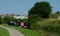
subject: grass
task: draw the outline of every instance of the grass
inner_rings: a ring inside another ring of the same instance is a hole
[[[9,32],[5,29],[0,27],[0,36],[9,36]]]
[[[39,32],[40,30],[44,30],[46,33],[47,35],[47,32],[49,36],[50,36],[54,35],[52,36],[56,35],[60,36],[60,20],[58,19],[46,19],[42,20],[37,20],[35,21],[34,19],[35,23],[33,21],[31,24],[31,30],[35,30]]]
[[[59,33],[60,35],[60,20],[50,19],[46,19],[41,21],[39,20],[40,21],[36,21],[36,23],[32,23],[32,25],[31,30],[26,29],[18,27],[12,26],[12,27],[19,31],[20,31],[26,36],[46,36],[47,32],[48,32],[48,34],[49,36],[53,35],[57,35],[58,34],[60,36]],[[11,27],[11,26],[5,25],[3,26]],[[40,29],[44,30],[44,32],[40,30]],[[38,25],[35,25],[36,24]],[[48,29],[49,27],[49,30]],[[48,31],[47,31],[47,30],[48,30]]]
[[[41,31],[39,33],[36,31],[31,30],[22,28],[20,27],[13,26],[9,26],[5,24],[3,24],[3,26],[10,27],[14,28],[19,31],[23,34],[25,35],[23,36],[45,36],[45,33]]]
[[[38,32],[26,29],[18,27],[12,27],[20,31],[26,36],[44,36],[46,35],[42,32],[38,33]]]
[[[47,19],[43,21],[37,21],[36,25],[37,24],[40,25],[41,28],[43,28],[43,30],[49,32],[49,35],[52,36],[50,35],[56,35],[60,36],[60,20],[56,19]],[[52,33],[53,33],[54,34],[52,34]]]
[[[59,33],[60,35],[60,20],[55,19],[57,20],[53,19],[45,19],[41,21],[39,20],[38,20],[34,23],[33,21],[32,25],[31,30],[26,29],[14,26],[9,26],[5,24],[3,25],[7,27],[12,27],[21,32],[23,33],[21,34],[24,34],[26,36],[46,36],[46,31],[48,34],[50,36],[59,34],[57,35],[60,36]],[[44,32],[40,30],[40,29],[44,30]],[[47,31],[47,30],[48,30],[49,31]]]

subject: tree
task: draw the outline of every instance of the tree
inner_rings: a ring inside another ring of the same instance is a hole
[[[49,2],[39,2],[35,3],[35,4],[28,12],[28,24],[31,23],[32,20],[38,18],[49,18],[49,14],[50,14],[52,10],[51,11],[51,7],[49,3]]]
[[[12,21],[16,20],[12,17],[5,16],[3,19],[5,24],[7,21]]]
[[[0,19],[0,25],[3,21],[3,20],[1,16]]]
[[[60,11],[57,11],[56,14],[59,15],[60,13]]]
[[[49,18],[54,19],[58,18],[58,14],[56,13],[51,13]]]
[[[38,2],[34,5],[35,6],[31,8],[28,13],[28,17],[30,18],[32,14],[32,18],[33,17],[35,16],[33,15],[38,15],[36,16],[35,17],[39,16],[37,17],[45,18],[49,18],[49,14],[51,13],[51,7],[49,3],[50,2]]]

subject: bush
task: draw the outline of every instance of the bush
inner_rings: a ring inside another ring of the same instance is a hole
[[[60,29],[60,20],[46,20],[42,22],[41,21],[39,25],[41,26],[39,27],[45,30],[46,30],[50,31],[48,30],[53,31],[59,31]]]
[[[0,25],[3,21],[3,20],[0,16]]]
[[[33,22],[32,20],[31,29],[35,30],[39,29],[38,30],[42,29],[46,30],[50,31],[48,30],[52,31],[56,30],[54,31],[59,31],[60,29],[60,20],[45,20],[47,19],[39,21]]]

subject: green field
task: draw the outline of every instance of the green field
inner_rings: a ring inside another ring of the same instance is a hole
[[[35,31],[30,30],[18,27],[14,27],[16,26],[12,27],[16,29],[16,30],[20,31],[26,36],[45,36],[45,32],[44,34],[42,31],[39,33]]]
[[[36,31],[31,30],[19,27],[13,26],[9,26],[5,24],[2,25],[4,26],[14,28],[19,31],[26,36],[45,36],[45,33],[42,31],[39,32],[39,33]]]
[[[9,32],[5,29],[0,27],[0,36],[9,36]]]
[[[13,26],[9,26],[4,24],[4,26],[8,27],[12,27],[21,32],[26,36],[48,36],[46,35],[50,36],[54,35],[52,36],[60,36],[60,20],[50,19],[46,19],[41,21],[39,20],[35,22],[37,23],[32,23],[31,28],[32,29],[26,29],[19,27]]]

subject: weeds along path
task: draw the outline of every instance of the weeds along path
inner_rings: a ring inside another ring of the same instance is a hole
[[[0,25],[0,27],[7,29],[10,35],[11,36],[24,36],[22,33],[13,28],[11,28]]]

